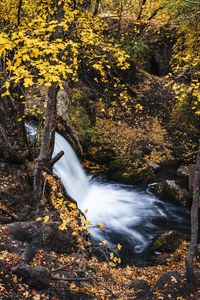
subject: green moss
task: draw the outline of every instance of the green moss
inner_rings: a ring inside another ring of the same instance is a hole
[[[155,178],[155,176],[154,171],[150,168],[148,166],[143,159],[134,159],[136,160],[124,158],[122,156],[122,158],[115,160],[111,161],[108,168],[108,174],[110,178],[118,182],[121,182],[127,184],[147,183],[152,182]]]
[[[70,119],[72,124],[76,131],[78,137],[81,143],[83,143],[84,139],[89,138],[87,137],[91,136],[95,129],[93,125],[88,112],[88,108],[90,104],[90,101],[88,96],[87,93],[78,89],[75,89],[72,94],[72,101],[69,112]]]
[[[177,198],[177,194],[176,190],[175,190],[170,187],[165,183],[158,183],[155,187],[154,192],[161,200],[165,201],[169,201],[175,203],[179,202]]]
[[[156,251],[162,252],[166,252],[170,253],[175,251],[179,246],[183,240],[183,234],[179,232],[175,231],[170,231],[163,234],[157,238],[153,245],[153,249]]]

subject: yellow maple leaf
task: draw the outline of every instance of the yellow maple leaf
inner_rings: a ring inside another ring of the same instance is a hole
[[[74,209],[76,209],[76,204],[74,203],[70,203],[68,206]]]
[[[32,78],[25,78],[24,81],[24,87],[32,86],[33,85],[33,81]]]
[[[44,219],[44,221],[45,223],[49,221],[50,217],[49,216],[45,216]]]
[[[120,251],[122,247],[122,246],[118,243],[117,247]]]
[[[102,229],[100,230],[104,230],[104,225],[102,223],[98,223],[98,226]]]

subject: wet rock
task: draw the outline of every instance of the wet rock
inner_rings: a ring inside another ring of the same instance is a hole
[[[178,204],[182,206],[186,206],[189,198],[189,194],[187,190],[179,187],[174,180],[166,180],[163,182],[161,182],[157,184],[153,187],[153,191],[160,199],[164,201],[168,201],[173,203]]]
[[[176,174],[179,176],[189,176],[188,170],[187,166],[180,166],[177,170]]]
[[[180,245],[184,239],[183,234],[177,231],[172,230],[163,234],[157,238],[153,245],[153,248],[155,251],[164,252],[170,253],[175,251]]]
[[[152,168],[153,168],[154,171],[158,171],[160,169],[160,165],[157,164],[153,162],[149,161],[148,163],[147,161],[148,166]]]
[[[19,278],[23,278],[21,279],[32,288],[39,289],[45,289],[49,287],[50,281],[50,275],[48,271],[43,267],[42,266],[38,266],[22,265],[23,266],[18,266],[12,270],[14,274],[16,274]]]

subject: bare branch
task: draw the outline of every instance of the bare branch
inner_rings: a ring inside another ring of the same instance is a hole
[[[51,277],[52,280],[69,281],[88,281],[88,278],[81,278],[77,277],[69,278],[55,277]]]
[[[54,158],[53,157],[49,163],[50,166],[52,167],[57,161],[61,159],[64,154],[64,151],[60,151]]]

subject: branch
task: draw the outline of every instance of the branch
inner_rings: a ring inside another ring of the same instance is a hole
[[[87,276],[98,285],[104,288],[105,289],[110,292],[113,298],[120,298],[112,292],[112,290],[106,287],[100,283],[88,273],[87,272]]]
[[[56,277],[52,277],[50,278],[54,280],[69,281],[88,281],[88,278],[78,278],[80,277],[68,278]]]
[[[20,13],[22,5],[22,0],[19,0],[18,14],[17,18],[18,16],[18,27],[20,24]]]
[[[10,213],[5,209],[1,207],[0,206],[0,211],[4,214],[5,214],[12,218],[12,220],[16,220],[14,221],[19,220],[15,217],[17,216],[15,216]]]
[[[64,154],[64,151],[60,151],[54,158],[53,157],[49,163],[50,167],[54,167],[53,166],[57,161],[61,159]]]
[[[75,257],[73,258],[72,262],[64,265],[55,269],[51,270],[51,272],[56,272],[64,269],[72,265],[74,264],[72,263],[75,263],[77,258],[78,258],[79,255],[81,250],[81,246],[83,241],[83,232],[81,236],[81,241],[77,252]]]

